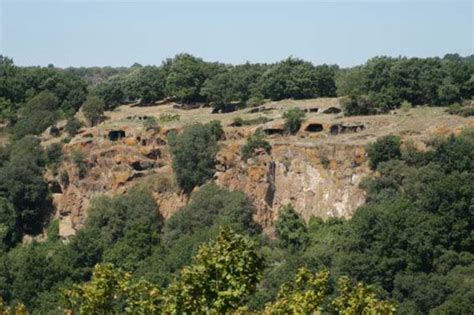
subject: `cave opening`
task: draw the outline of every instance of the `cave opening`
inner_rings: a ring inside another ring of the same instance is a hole
[[[125,131],[121,130],[113,130],[109,132],[108,137],[110,141],[116,141],[121,139],[125,137],[126,136]]]
[[[308,132],[319,132],[323,131],[323,127],[322,124],[316,123],[312,123],[308,125],[305,130]]]

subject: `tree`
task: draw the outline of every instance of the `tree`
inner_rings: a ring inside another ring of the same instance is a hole
[[[185,103],[198,101],[202,99],[200,95],[202,85],[203,85],[207,77],[204,61],[189,54],[180,54],[168,61],[168,65],[164,65],[167,72],[167,74],[165,90],[167,95],[179,102]]]
[[[105,105],[103,101],[103,100],[96,96],[88,96],[82,107],[82,110],[86,118],[92,126],[96,125],[100,120],[103,114],[105,109]]]
[[[59,116],[57,111],[59,107],[59,100],[55,95],[49,92],[41,92],[27,102],[24,107],[20,111],[20,117],[18,121],[15,125],[13,131],[15,138],[19,139],[27,135],[37,135],[41,133],[56,122]]]
[[[124,84],[124,94],[129,99],[140,99],[142,103],[149,104],[163,98],[165,94],[164,92],[166,80],[166,74],[162,67],[147,66],[145,67],[139,67],[124,79],[123,86]]]
[[[125,102],[124,82],[124,78],[119,76],[115,76],[117,77],[113,77],[106,81],[98,84],[93,91],[93,95],[94,94],[101,98],[104,102],[106,109],[110,110],[114,108],[121,103]]]
[[[285,118],[285,131],[290,134],[294,134],[298,132],[300,128],[305,116],[305,112],[302,110],[298,108],[293,108],[286,111],[283,115],[284,120]]]
[[[168,137],[168,141],[173,157],[172,165],[177,179],[178,184],[186,193],[190,193],[195,186],[201,185],[213,176],[215,164],[215,157],[218,151],[217,136],[213,130],[212,124],[197,124],[185,127],[184,131],[180,134],[171,133]]]
[[[252,241],[243,236],[236,234],[228,228],[223,227],[216,240],[201,246],[198,251],[191,266],[183,268],[178,278],[173,282],[165,293],[163,312],[167,313],[190,313],[194,312],[205,313],[226,313],[236,309],[244,304],[247,297],[255,291],[256,287],[262,276],[263,260],[256,252],[256,248]]]
[[[7,121],[11,123],[15,121],[16,113],[16,109],[14,105],[11,101],[3,97],[0,97],[0,120],[5,121]]]
[[[105,264],[101,265],[96,265],[90,282],[74,286],[70,289],[63,290],[63,295],[66,302],[66,312],[85,314],[108,314],[112,313],[139,314],[153,314],[159,312],[162,299],[160,290],[150,283],[142,279],[137,282],[133,281],[130,273],[127,273],[115,268],[112,264]]]
[[[303,220],[296,212],[292,205],[288,204],[280,208],[278,219],[275,226],[277,235],[281,243],[282,247],[291,249],[292,250],[301,250],[307,245],[308,241],[306,226]]]
[[[262,75],[259,82],[259,86],[264,95],[274,100],[279,100],[287,98],[291,98],[300,99],[316,97],[318,94],[317,86],[318,82],[314,66],[310,63],[297,59],[291,58],[291,57],[272,66]]]
[[[258,64],[252,65],[246,62],[246,64],[233,67],[227,67],[220,72],[206,80],[202,88],[201,93],[210,102],[214,108],[223,112],[232,111],[235,107],[237,102],[241,105],[246,104],[252,95],[252,90],[256,89],[256,85],[264,70],[264,66]]]
[[[387,161],[401,157],[400,144],[400,137],[392,135],[388,135],[377,139],[373,144],[368,145],[366,149],[369,159],[371,168],[376,169],[379,163]]]
[[[310,314],[323,313],[356,315],[357,314],[395,314],[396,310],[395,304],[391,302],[379,300],[373,291],[362,283],[358,283],[355,287],[350,286],[349,278],[345,277],[340,278],[338,282],[338,295],[331,301],[327,294],[329,290],[329,272],[325,270],[317,273],[313,275],[307,268],[300,268],[296,276],[293,283],[285,284],[281,287],[276,301],[269,303],[265,306],[264,314]]]
[[[45,165],[44,154],[39,139],[29,136],[14,143],[10,149],[9,158],[0,169],[0,197],[7,198],[15,208],[19,230],[20,234],[27,233],[35,234],[40,232],[44,221],[50,213],[51,207],[51,203],[49,196],[48,187],[43,178],[43,169]]]
[[[187,235],[191,235],[202,230],[210,229],[213,226],[227,225],[237,232],[255,232],[257,229],[253,222],[252,217],[253,207],[251,202],[247,196],[241,192],[231,192],[216,185],[211,183],[204,186],[198,191],[192,194],[190,203],[171,216],[167,222],[164,231],[164,240],[169,243],[174,243],[177,239]]]
[[[17,220],[17,214],[13,205],[4,197],[0,197],[0,253],[12,247],[19,241],[20,233]]]
[[[103,258],[106,262],[110,262],[117,266],[129,271],[134,271],[139,265],[143,259],[150,255],[154,246],[158,244],[159,240],[159,235],[163,225],[163,218],[158,211],[158,207],[150,192],[145,189],[136,189],[131,190],[127,195],[112,198],[104,196],[93,200],[88,212],[89,215],[84,228],[84,232],[90,234],[100,242],[100,247],[103,252]]]

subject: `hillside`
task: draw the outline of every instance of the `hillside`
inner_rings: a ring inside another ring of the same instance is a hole
[[[266,103],[256,108],[248,108],[225,114],[213,114],[209,107],[186,110],[173,103],[143,107],[125,104],[105,113],[106,120],[94,128],[84,128],[63,147],[63,152],[67,157],[54,173],[50,170],[45,175],[51,189],[56,210],[54,217],[59,219],[59,234],[64,237],[72,235],[83,225],[91,197],[101,194],[123,194],[136,185],[144,185],[151,188],[163,216],[167,218],[188,202],[188,197],[180,191],[174,179],[169,149],[167,145],[167,134],[171,131],[180,132],[184,126],[218,120],[222,123],[225,132],[217,157],[218,163],[214,177],[217,184],[228,189],[242,191],[250,197],[255,207],[254,218],[269,234],[273,234],[273,224],[282,205],[291,203],[306,221],[312,216],[323,217],[351,217],[357,207],[365,203],[365,192],[358,187],[363,178],[372,173],[368,165],[365,146],[382,136],[392,134],[401,136],[403,143],[424,150],[433,137],[457,133],[467,126],[474,127],[474,119],[447,114],[445,108],[431,107],[416,107],[406,111],[398,110],[385,115],[344,117],[340,111],[339,98],[321,98],[306,100],[286,100]],[[263,130],[272,146],[271,154],[262,153],[246,161],[241,160],[240,148],[257,128]],[[297,107],[306,111],[306,119],[297,134],[293,136],[284,135],[282,114],[291,107]],[[59,134],[52,135],[49,129],[42,135],[44,147],[60,141],[67,137],[59,122]],[[247,121],[260,119],[261,123],[239,127],[231,126],[237,117]],[[156,118],[158,125],[147,130],[145,122],[150,117]],[[84,174],[79,174],[77,156],[81,156]]]

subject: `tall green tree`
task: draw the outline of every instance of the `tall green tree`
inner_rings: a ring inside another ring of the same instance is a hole
[[[190,193],[194,187],[204,184],[207,180],[211,179],[214,173],[215,159],[218,149],[218,140],[220,136],[214,132],[213,124],[210,123],[205,125],[201,124],[197,124],[185,127],[184,131],[180,134],[170,133],[168,140],[173,157],[172,165],[179,185],[185,192]]]
[[[82,111],[84,115],[91,125],[93,126],[99,123],[102,116],[105,110],[105,105],[102,99],[96,96],[88,96],[82,107]]]
[[[234,310],[245,303],[248,296],[254,292],[258,283],[262,278],[263,260],[256,252],[256,248],[253,242],[243,236],[236,234],[231,230],[223,227],[215,241],[205,244],[200,247],[192,265],[183,269],[176,281],[172,283],[166,292],[163,311],[167,313],[186,313],[199,312],[224,313]]]

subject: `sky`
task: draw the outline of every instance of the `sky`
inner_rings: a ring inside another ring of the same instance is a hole
[[[291,56],[308,60],[316,64],[336,64],[346,67],[364,63],[368,59],[378,55],[419,57],[442,56],[447,53],[458,53],[464,56],[474,53],[474,1],[346,1],[323,2],[319,1],[262,1],[258,2],[244,1],[173,1],[82,1],[0,0],[0,54],[13,58],[17,65],[94,66],[129,66],[134,63],[159,65],[165,59],[179,53],[186,52],[210,61],[238,64],[246,61],[272,63]]]

